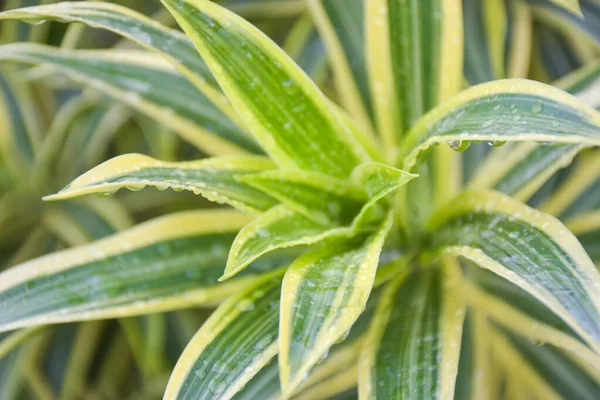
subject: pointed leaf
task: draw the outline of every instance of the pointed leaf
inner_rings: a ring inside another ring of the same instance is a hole
[[[314,244],[327,239],[342,238],[349,238],[364,230],[373,230],[373,223],[383,218],[383,210],[380,204],[386,196],[417,176],[382,164],[373,162],[359,165],[352,173],[352,181],[355,185],[364,189],[367,193],[369,200],[365,202],[349,225],[326,226],[319,224],[299,213],[294,211],[283,205],[273,208],[256,219],[241,230],[231,249],[230,256],[223,279],[227,279],[264,254],[280,248]]]
[[[519,143],[514,147],[504,146],[493,150],[469,183],[470,188],[481,188],[488,187],[502,192],[523,201],[527,200],[558,170],[569,165],[575,156],[585,147],[584,145],[570,144],[552,146],[529,143]],[[575,95],[578,99],[592,107],[600,106],[595,95],[600,76],[600,68],[596,64],[589,67],[584,67],[556,83],[557,86],[570,93]]]
[[[321,225],[289,209],[283,205],[279,205],[262,214],[242,229],[237,236],[231,248],[225,271],[221,280],[225,280],[230,278],[241,271],[252,262],[267,253],[280,249],[317,243],[328,238],[349,235],[353,232],[347,228],[332,228]]]
[[[279,313],[279,299],[281,291],[281,271],[260,280],[232,297],[220,306],[202,326],[190,342],[182,354],[170,378],[165,394],[165,398],[190,399],[198,400],[225,399],[231,398],[266,365],[277,352],[278,319]]]
[[[427,111],[448,97],[459,91],[462,79],[463,48],[462,1],[454,0],[447,1],[429,0],[370,0],[365,2],[367,27],[367,54],[370,82],[372,88],[378,127],[391,154],[395,154],[401,139],[412,125]]]
[[[437,265],[408,274],[401,275],[386,286],[363,350],[359,365],[359,394],[362,399],[414,399],[418,398],[433,399],[445,399],[453,397],[459,357],[465,306],[460,290],[459,265],[446,263],[443,268]]]
[[[535,345],[525,338],[503,329],[499,329],[503,337],[520,356],[525,363],[533,370],[548,389],[557,394],[556,398],[569,398],[592,399],[600,397],[600,383],[597,371],[597,366],[586,368],[551,344]]]
[[[574,236],[556,219],[526,206],[498,192],[466,192],[432,219],[429,227],[432,248],[464,257],[512,282],[538,299],[563,320],[594,349],[598,352],[600,348],[600,297],[597,288],[600,283],[600,274]]]
[[[189,35],[210,68],[229,99],[239,112],[248,129],[275,161],[282,167],[306,169],[329,174],[338,177],[345,177],[349,175],[353,167],[369,158],[362,146],[355,139],[326,99],[297,65],[292,62],[287,55],[257,29],[236,15],[207,0],[163,0],[182,28]]]
[[[260,154],[260,149],[254,141],[234,123],[201,92],[191,85],[187,79],[160,57],[151,53],[128,50],[70,50],[28,43],[14,43],[0,46],[0,60],[10,60],[30,63],[51,65],[77,82],[94,88],[142,112],[180,134],[182,138],[209,154],[223,154],[248,151]]]
[[[64,22],[79,22],[94,27],[108,30],[129,39],[150,50],[160,53],[176,65],[184,74],[204,91],[208,97],[216,100],[220,95],[215,81],[210,71],[188,38],[180,32],[157,23],[149,18],[128,8],[116,4],[89,1],[87,2],[64,2],[5,11],[0,14],[0,19],[15,19],[34,22],[53,20]]]
[[[283,281],[279,337],[280,351],[279,359],[282,388],[284,394],[291,394],[301,383],[309,371],[329,349],[338,340],[350,329],[365,307],[373,285],[380,254],[386,237],[391,227],[393,219],[391,212],[377,232],[362,241],[328,247],[303,255],[289,267]]]
[[[281,259],[277,258],[249,267],[247,274],[226,284],[216,284],[225,264],[228,251],[237,231],[251,219],[247,216],[230,210],[182,212],[157,219],[93,243],[62,251],[23,263],[0,274],[0,331],[51,323],[120,317],[171,310],[201,304],[214,304],[245,285],[257,276],[280,265]]]
[[[13,75],[1,70],[0,75],[0,119],[3,124],[3,131],[0,140],[0,148],[2,155],[7,161],[12,170],[17,173],[26,171],[28,166],[32,161],[37,151],[40,130],[36,123],[35,110],[32,105],[32,98],[26,85],[18,82]]]
[[[498,141],[532,141],[600,145],[600,113],[584,104],[572,96],[548,85],[526,80],[502,80],[479,85],[466,90],[430,112],[413,127],[406,139],[401,158],[404,162],[403,169],[409,171],[416,165],[419,153],[434,144],[447,142],[455,146],[454,142],[479,140]]]
[[[343,181],[321,174],[312,172],[295,170],[283,170],[279,169],[241,177],[239,180],[256,188],[276,199],[289,208],[316,222],[326,226],[331,225],[342,225],[349,224],[360,209],[365,200],[365,196],[358,189],[351,187]]]
[[[365,41],[363,29],[364,23],[364,0],[309,0],[308,5],[317,28],[327,48],[327,52],[334,74],[335,83],[340,96],[340,100],[345,109],[366,127],[372,126],[371,104],[366,67],[365,54]]]
[[[164,162],[139,154],[128,154],[109,160],[78,178],[56,194],[45,197],[45,200],[61,200],[93,193],[113,193],[121,188],[139,190],[147,186],[153,186],[161,189],[188,190],[201,195],[212,201],[229,204],[244,211],[255,212],[264,211],[277,203],[273,199],[246,184],[237,181],[234,177],[249,173],[275,168],[268,158],[256,157],[225,157],[186,162]]]

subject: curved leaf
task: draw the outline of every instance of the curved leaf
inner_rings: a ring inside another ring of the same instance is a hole
[[[304,255],[294,261],[287,271],[283,280],[282,291],[279,344],[280,348],[279,364],[283,395],[292,393],[301,383],[310,370],[338,339],[348,332],[365,307],[373,285],[380,254],[393,220],[391,212],[377,232],[365,239],[351,243],[326,247]]]
[[[556,398],[571,398],[592,399],[600,396],[600,383],[597,377],[592,374],[557,348],[549,344],[535,345],[525,338],[503,329],[499,329],[504,338],[511,346],[515,350],[519,352],[522,359],[537,375],[541,379],[548,389],[557,394]],[[597,365],[592,368],[597,370]]]
[[[281,257],[250,267],[247,275],[223,285],[216,283],[226,261],[228,251],[236,232],[252,218],[229,210],[182,212],[157,219],[93,243],[47,255],[12,268],[0,274],[0,331],[51,323],[128,316],[187,307],[199,304],[213,304],[246,284],[256,276],[279,265]]]
[[[435,266],[399,276],[385,288],[359,362],[359,396],[364,399],[395,399],[433,398],[445,399],[453,397],[459,357],[465,306],[460,291],[460,273],[456,261],[446,260],[443,267]]]
[[[201,327],[183,352],[170,378],[164,397],[171,399],[230,399],[266,365],[277,352],[278,319],[279,313],[279,299],[281,291],[281,275],[282,271],[278,271],[248,287],[222,304]]]
[[[577,237],[585,249],[587,253],[597,265],[600,265],[600,210],[590,212],[581,214],[571,219],[567,220],[566,225]]]
[[[464,257],[512,282],[538,299],[559,316],[597,352],[600,347],[600,296],[596,289],[600,283],[600,275],[576,238],[556,219],[528,207],[519,202],[496,192],[466,192],[432,219],[429,228],[431,235],[431,248]]]
[[[231,248],[226,267],[221,280],[225,280],[230,278],[241,271],[252,262],[264,255],[275,250],[296,246],[309,245],[322,241],[328,238],[347,235],[351,233],[348,229],[327,227],[314,222],[300,214],[290,210],[282,204],[267,211],[242,228],[236,238]]]
[[[577,153],[583,149],[584,145],[571,144],[551,146],[528,143],[520,143],[514,147],[506,146],[495,149],[486,160],[469,183],[470,188],[489,187],[502,192],[523,201],[527,200],[558,170],[569,165]],[[590,106],[595,107],[600,106],[595,98],[600,76],[600,67],[593,64],[589,67],[585,67],[573,73],[556,83],[557,86],[573,94],[580,100]]]
[[[305,15],[294,24],[286,38],[283,48],[288,55],[305,71],[318,86],[321,86],[327,78],[327,62],[325,52],[324,45],[309,15]]]
[[[40,128],[31,101],[31,95],[25,84],[18,82],[13,75],[4,70],[0,70],[0,119],[3,124],[3,131],[0,137],[0,149],[4,158],[9,162],[9,166],[17,173],[27,171],[36,154],[38,145]]]
[[[368,84],[365,56],[365,41],[363,29],[364,23],[364,0],[309,0],[308,5],[317,28],[327,48],[327,54],[334,72],[334,77],[337,89],[340,94],[340,99],[345,109],[365,127],[372,130],[371,111],[371,101]]]
[[[338,177],[347,177],[354,166],[369,159],[367,153],[355,139],[326,99],[297,65],[292,62],[287,55],[257,29],[236,15],[207,0],[163,0],[182,28],[190,37],[206,61],[229,99],[239,112],[248,129],[280,167],[308,169]]]
[[[69,50],[29,43],[14,43],[0,46],[0,59],[31,63],[52,65],[72,79],[80,83],[94,88],[142,112],[180,134],[182,138],[209,154],[221,154],[251,152],[260,153],[260,149],[249,136],[236,125],[201,92],[191,85],[187,79],[160,57],[151,53],[128,50]]]
[[[368,199],[362,206],[349,225],[322,225],[282,205],[273,208],[260,216],[241,230],[232,247],[226,269],[222,279],[226,279],[236,274],[252,261],[269,252],[277,249],[289,247],[314,244],[329,239],[349,238],[364,230],[372,230],[372,223],[384,217],[379,203],[383,198],[415,177],[415,175],[379,163],[372,162],[359,165],[353,172],[351,179],[356,186],[364,189],[367,193]]]
[[[372,88],[378,129],[384,138],[389,154],[394,154],[401,139],[412,125],[427,111],[448,97],[459,91],[462,79],[463,48],[462,1],[454,0],[447,1],[431,0],[370,0],[365,3],[367,26],[367,56],[370,82]]]
[[[275,200],[244,183],[238,182],[234,177],[275,168],[268,158],[258,157],[224,157],[185,162],[164,162],[139,154],[129,154],[114,158],[89,171],[72,182],[56,194],[44,197],[45,200],[61,200],[94,193],[113,193],[121,188],[127,188],[138,191],[146,186],[152,186],[162,189],[187,190],[203,196],[212,201],[229,204],[242,210],[256,213],[267,209],[276,204]]]
[[[417,158],[420,152],[437,143],[447,142],[453,146],[462,141],[484,140],[493,141],[532,141],[600,145],[600,114],[570,95],[550,86],[537,82],[513,79],[496,81],[479,85],[466,90],[430,112],[419,121],[407,136],[401,157],[405,170],[410,171],[417,163]]]
[[[7,11],[0,13],[0,19],[15,19],[35,22],[51,20],[66,22],[80,22],[94,28],[99,28],[108,30],[135,42],[143,47],[161,54],[170,61],[212,101],[229,116],[236,119],[235,113],[222,95],[209,69],[188,38],[180,32],[166,27],[130,9],[116,4],[86,1],[88,2],[67,2],[29,7]]]
[[[325,226],[348,224],[358,212],[365,200],[365,196],[360,191],[343,181],[322,174],[306,171],[278,169],[250,175],[242,176],[239,180],[254,187],[276,199],[287,206],[291,210],[295,211],[310,219]]]

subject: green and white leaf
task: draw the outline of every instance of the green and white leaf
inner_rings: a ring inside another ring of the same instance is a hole
[[[256,213],[266,210],[276,204],[275,200],[261,192],[235,178],[246,174],[250,174],[275,168],[271,161],[262,157],[222,157],[186,162],[164,162],[139,154],[127,154],[110,160],[89,171],[72,182],[56,194],[45,197],[45,200],[61,200],[94,193],[113,193],[122,188],[139,190],[149,185],[161,189],[187,190],[203,196],[212,201],[229,204],[244,211]]]
[[[35,44],[21,43],[0,46],[0,59],[39,64],[51,65],[77,82],[91,87],[142,112],[180,134],[182,138],[209,154],[217,155],[248,152],[261,153],[260,149],[255,142],[201,92],[167,62],[160,57],[151,53],[131,50],[69,50]]]
[[[532,209],[515,200],[496,192],[471,192],[467,191],[431,220],[429,228],[432,249],[464,257],[510,281],[535,297],[561,318],[597,353],[600,346],[600,298],[597,288],[600,283],[600,274],[575,237],[555,218]]]
[[[369,332],[359,363],[359,397],[365,399],[397,399],[434,398],[445,399],[453,397],[459,360],[465,305],[460,289],[460,276],[459,267],[454,260],[445,260],[443,266],[436,265],[412,272],[408,270],[386,286]]]
[[[223,279],[227,279],[261,256],[271,251],[282,248],[314,244],[329,239],[342,239],[352,237],[365,230],[373,230],[373,223],[383,218],[384,214],[379,202],[385,197],[417,176],[379,163],[371,162],[359,165],[353,172],[351,179],[356,186],[365,190],[368,198],[349,225],[322,225],[289,208],[284,205],[277,206],[264,213],[242,229],[233,244]]]
[[[350,186],[346,182],[318,173],[306,171],[277,169],[256,174],[242,176],[239,180],[250,185],[276,199],[290,209],[325,226],[348,225],[358,213],[366,198],[360,189]]]
[[[281,292],[281,271],[277,271],[249,286],[223,303],[202,326],[185,349],[171,375],[164,397],[170,399],[230,399],[265,366],[278,351],[277,344],[280,296]]]
[[[365,23],[364,11],[365,5],[363,0],[309,0],[308,5],[317,28],[325,44],[330,63],[333,70],[335,83],[343,106],[352,116],[356,118],[365,129],[372,129],[372,104],[370,96],[365,55],[365,34],[362,28]]]
[[[446,142],[456,148],[464,141],[484,140],[491,141],[529,141],[600,145],[600,114],[574,97],[560,90],[544,84],[526,80],[510,79],[481,84],[464,91],[425,115],[411,130],[406,139],[400,160],[403,160],[403,169],[409,171],[416,165],[419,153],[433,145]]]
[[[279,344],[280,348],[279,365],[283,393],[289,395],[300,385],[310,370],[337,340],[344,337],[366,306],[373,285],[381,251],[393,221],[392,213],[390,213],[377,232],[370,236],[344,244],[337,244],[305,254],[293,262],[286,272],[283,282],[282,291]]]
[[[0,307],[3,311],[0,320],[0,331],[44,324],[84,320],[122,317],[170,310],[202,304],[214,304],[247,284],[261,274],[281,265],[282,258],[267,259],[247,270],[245,275],[226,284],[218,284],[217,280],[223,270],[229,249],[237,231],[252,218],[230,210],[183,212],[162,217],[93,243],[65,250],[23,263],[0,274]]]
[[[367,63],[378,129],[382,136],[390,154],[395,155],[401,139],[412,125],[427,111],[460,90],[462,82],[463,46],[462,1],[454,0],[374,0],[365,2],[366,12]]]
[[[347,177],[355,166],[370,159],[366,152],[354,138],[349,130],[324,96],[297,65],[293,63],[285,53],[256,28],[234,14],[207,0],[176,1],[164,0],[165,4],[183,29],[190,37],[209,66],[228,98],[241,115],[246,127],[278,165],[285,168],[300,168],[328,174],[337,177]]]

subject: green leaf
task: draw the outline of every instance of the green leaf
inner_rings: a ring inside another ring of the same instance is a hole
[[[566,322],[589,346],[597,351],[600,347],[600,297],[596,289],[600,282],[600,275],[576,238],[556,219],[528,207],[517,201],[496,192],[466,192],[432,218],[429,228],[432,249],[464,257],[510,281],[535,297]]]
[[[372,229],[372,223],[384,217],[379,203],[383,201],[384,197],[408,182],[416,176],[394,168],[379,163],[369,162],[358,166],[353,172],[351,178],[353,183],[367,192],[368,199],[362,206],[350,224],[333,226],[322,225],[283,205],[275,207],[261,215],[241,230],[232,247],[225,272],[222,279],[226,279],[236,274],[252,261],[273,250],[295,246],[310,245],[329,239],[349,238],[364,230]]]
[[[393,219],[391,212],[377,232],[367,238],[349,243],[332,245],[306,254],[294,261],[287,271],[283,281],[279,341],[280,348],[279,365],[283,393],[289,395],[300,385],[310,370],[329,349],[337,341],[348,332],[365,307],[373,285],[382,247],[392,224]]]
[[[14,43],[0,46],[0,59],[31,63],[52,65],[72,79],[82,84],[87,85],[154,118],[162,124],[180,134],[182,138],[209,154],[221,154],[251,152],[260,153],[260,149],[249,136],[234,123],[201,92],[191,85],[187,79],[161,58],[151,53],[128,50],[89,51],[60,49],[58,52],[55,47],[24,43]]]
[[[325,226],[345,225],[351,222],[360,209],[366,198],[359,190],[350,186],[345,182],[322,174],[306,171],[278,169],[250,175],[242,176],[239,180],[254,187],[276,199],[289,208],[316,222]]]
[[[324,84],[327,78],[327,62],[324,45],[309,15],[306,15],[297,21],[291,29],[285,41],[283,48],[288,55],[305,71],[318,86]]]
[[[32,102],[32,97],[29,88],[23,83],[19,83],[14,74],[2,69],[0,73],[0,119],[3,123],[3,133],[0,142],[0,150],[14,172],[22,173],[28,169],[36,153],[40,138],[39,134],[41,130],[38,124],[36,112]]]
[[[470,188],[482,188],[489,187],[523,201],[527,200],[558,170],[571,164],[575,156],[586,146],[575,144],[556,145],[550,146],[527,142],[513,146],[507,145],[490,153],[483,164],[469,183]]]
[[[453,397],[458,365],[465,307],[460,290],[460,276],[459,267],[453,260],[447,260],[442,268],[438,265],[412,272],[408,270],[386,286],[371,326],[359,364],[359,398],[370,399],[397,399],[434,398],[445,399]]]
[[[592,399],[600,396],[600,384],[597,373],[597,366],[586,368],[573,359],[569,357],[554,346],[546,344],[533,344],[525,338],[500,328],[499,333],[502,337],[501,341],[502,345],[497,348],[501,352],[507,350],[508,354],[515,352],[519,354],[520,361],[535,373],[541,384],[558,399],[563,398],[571,398]],[[516,369],[515,373],[521,373],[522,369]],[[524,379],[526,385],[530,380]],[[552,398],[546,396],[541,398]],[[527,377],[523,374],[522,378]]]
[[[0,331],[51,323],[121,317],[169,310],[201,304],[214,304],[245,285],[259,275],[281,265],[281,256],[251,266],[246,275],[225,284],[216,284],[226,261],[228,251],[237,231],[252,218],[230,210],[182,212],[157,219],[93,243],[47,255],[12,268],[0,274],[0,307],[3,311],[0,320]]]
[[[216,83],[210,71],[187,37],[176,30],[168,28],[155,22],[141,14],[120,5],[108,3],[88,1],[84,2],[63,2],[55,4],[44,5],[11,10],[0,13],[0,19],[15,19],[34,22],[53,20],[65,22],[79,22],[95,28],[105,29],[120,35],[150,50],[158,52],[174,63],[183,73],[187,77],[196,84],[216,96],[218,92]]]
[[[370,0],[366,2],[367,40],[367,59],[378,129],[381,133],[390,153],[394,155],[401,139],[412,125],[427,111],[448,97],[459,91],[462,80],[463,46],[462,1],[454,0],[447,1],[429,0]]]
[[[357,142],[328,101],[301,70],[287,55],[257,29],[236,15],[207,0],[180,1],[172,0],[163,0],[182,28],[189,35],[210,68],[229,99],[239,112],[247,128],[278,165],[285,168],[299,168],[321,172],[337,177],[347,177],[355,166],[369,158],[362,146]]]
[[[491,141],[532,141],[600,145],[600,114],[570,95],[560,90],[538,82],[514,79],[496,81],[479,85],[466,90],[430,112],[416,124],[408,135],[400,158],[403,162],[403,169],[409,171],[416,165],[419,153],[437,143],[447,142],[454,147],[462,141],[486,140]]]
[[[488,187],[502,192],[523,201],[527,200],[558,170],[570,164],[575,156],[586,146],[582,145],[572,144],[550,146],[531,143],[520,143],[513,147],[505,146],[493,150],[469,183],[470,188],[479,188]],[[600,68],[594,62],[591,66],[582,68],[556,83],[557,86],[575,95],[578,99],[591,106],[596,107],[600,106],[595,98],[595,92],[600,76]]]
[[[325,227],[289,209],[282,204],[267,211],[242,228],[236,238],[231,248],[226,267],[221,280],[225,280],[230,278],[241,271],[252,262],[265,254],[276,250],[290,247],[315,244],[328,238],[349,234],[348,229]]]
[[[172,374],[165,392],[165,398],[190,399],[226,399],[231,398],[266,365],[277,352],[278,321],[282,271],[278,271],[258,281],[232,297],[220,306],[202,326],[183,352]]]
[[[365,54],[365,34],[362,28],[364,24],[364,0],[309,0],[308,4],[313,18],[327,49],[327,53],[334,73],[335,82],[343,107],[366,128],[372,128],[372,115]]]
[[[114,158],[89,171],[72,182],[56,194],[44,197],[45,200],[61,200],[94,193],[113,193],[121,188],[127,188],[138,191],[146,186],[152,186],[162,189],[187,190],[203,196],[212,201],[229,204],[242,210],[255,213],[266,210],[276,204],[275,200],[244,183],[239,182],[234,178],[245,174],[276,168],[266,157],[219,157],[187,162],[164,162],[139,154],[129,154]]]

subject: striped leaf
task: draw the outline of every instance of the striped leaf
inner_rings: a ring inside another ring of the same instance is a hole
[[[594,149],[580,156],[578,164],[573,169],[571,173],[568,177],[555,191],[547,200],[540,205],[540,209],[545,212],[550,214],[555,215],[564,220],[576,217],[579,214],[591,211],[600,207],[600,199],[597,197],[600,192],[600,150]]]
[[[561,321],[542,305],[531,302],[528,298],[524,304],[536,304],[535,308],[542,312],[539,316],[531,316],[522,312],[504,299],[490,295],[469,284],[466,291],[471,304],[499,325],[534,342],[547,343],[559,348],[572,356],[580,359],[591,367],[599,364],[600,358],[584,344],[580,340],[578,336],[568,329],[561,329],[564,324],[557,324],[558,328],[553,327],[542,322],[544,319],[552,321]],[[528,296],[522,296],[522,300]]]
[[[266,365],[277,352],[278,323],[281,288],[281,272],[275,272],[251,285],[222,304],[201,327],[183,352],[170,378],[164,397],[171,399],[230,399]]]
[[[345,225],[350,223],[361,207],[364,202],[365,198],[361,191],[348,185],[347,183],[325,175],[308,171],[288,170],[279,169],[241,177],[239,180],[252,186],[276,199],[294,211],[325,226]]]
[[[335,391],[337,387],[332,387],[330,378],[338,376],[348,370],[348,366],[356,362],[367,330],[372,319],[380,292],[375,289],[369,298],[365,309],[352,327],[347,337],[342,341],[332,346],[326,359],[314,367],[307,379],[295,392],[295,396],[301,396],[307,400],[315,398],[314,391],[318,391],[326,387]],[[281,397],[278,360],[275,358],[251,379],[240,392],[234,396],[232,400],[253,400],[257,398],[268,400],[273,400]]]
[[[305,15],[294,24],[286,38],[283,48],[288,55],[306,72],[317,85],[321,86],[327,78],[328,69],[324,45],[309,15]]]
[[[432,219],[429,227],[432,248],[464,257],[510,281],[535,297],[561,318],[597,352],[600,347],[600,297],[595,289],[600,282],[600,275],[578,241],[558,220],[526,206],[499,193],[498,192],[466,192]]]
[[[203,196],[212,201],[229,204],[242,210],[255,213],[265,210],[276,204],[275,200],[246,184],[237,181],[235,177],[275,168],[269,159],[258,157],[220,157],[188,162],[164,162],[139,154],[129,154],[114,158],[89,171],[72,182],[56,194],[44,197],[45,200],[61,200],[94,193],[113,193],[122,188],[138,191],[146,186],[152,186],[160,189],[187,190]]]
[[[59,51],[54,47],[23,43],[14,43],[0,47],[0,59],[31,63],[52,65],[77,82],[91,87],[148,115],[178,133],[187,141],[209,154],[217,154],[238,153],[248,151],[260,154],[260,148],[201,92],[191,85],[188,80],[174,69],[170,64],[154,54],[129,50],[88,51],[76,50],[71,51],[63,49]]]
[[[340,100],[346,110],[366,127],[371,127],[372,121],[371,101],[369,90],[365,57],[365,40],[363,28],[365,23],[364,10],[364,0],[309,0],[308,5],[317,28],[327,48],[327,52],[334,74],[335,83],[340,96]]]
[[[223,279],[233,276],[254,260],[269,252],[282,248],[314,244],[329,239],[349,238],[356,235],[362,231],[372,229],[372,225],[384,217],[383,210],[380,204],[386,196],[413,179],[415,175],[375,162],[369,162],[358,166],[352,173],[351,180],[356,186],[365,190],[368,198],[349,225],[322,225],[283,205],[275,207],[261,215],[241,230],[232,247]]]
[[[550,1],[558,6],[559,6],[572,13],[580,16],[582,15],[582,11],[580,7],[579,0],[548,0]]]
[[[221,280],[225,280],[234,276],[260,257],[270,252],[280,249],[298,246],[315,244],[328,238],[350,234],[349,230],[344,228],[333,228],[324,226],[313,221],[296,212],[289,210],[285,205],[279,205],[267,211],[242,228],[236,238],[231,248],[225,271]]]
[[[600,210],[594,210],[596,211],[587,212],[566,221],[567,226],[577,237],[590,257],[599,267],[600,263]]]
[[[434,398],[445,399],[453,397],[459,359],[462,330],[465,309],[460,290],[459,266],[453,260],[446,260],[444,267],[436,266],[400,275],[385,288],[362,353],[359,365],[359,394],[361,399],[430,399]]]
[[[460,89],[462,77],[463,50],[462,1],[454,0],[447,1],[431,0],[371,0],[366,2],[367,38],[367,56],[370,82],[372,89],[378,129],[392,154],[407,131],[424,113]]]
[[[14,172],[22,173],[28,170],[27,166],[30,165],[36,154],[41,131],[33,105],[30,89],[24,84],[15,79],[14,72],[10,73],[2,69],[0,73],[0,119],[3,123],[3,130],[0,140],[0,148],[3,157]]]
[[[285,168],[299,168],[321,172],[337,177],[346,177],[356,165],[369,159],[367,153],[355,139],[326,99],[297,65],[292,62],[287,55],[257,29],[236,15],[207,0],[178,1],[174,0],[163,0],[165,4],[183,29],[190,37],[207,63],[229,99],[239,112],[247,128],[278,165]]]
[[[348,332],[365,307],[373,285],[380,254],[386,237],[392,225],[391,212],[377,232],[362,241],[326,247],[304,255],[294,261],[287,271],[283,279],[279,339],[280,353],[279,358],[280,378],[284,395],[292,393],[301,383],[310,370],[329,349],[337,341]]]
[[[466,0],[463,5],[465,38],[465,63],[464,68],[465,76],[471,85],[478,84],[504,78],[525,78],[528,73],[532,42],[532,18],[530,9],[525,0],[488,0],[484,1]]]
[[[514,377],[538,394],[538,398],[555,399],[569,398],[592,399],[600,397],[600,379],[598,375],[597,366],[589,367],[582,366],[579,361],[569,357],[554,346],[547,344],[535,345],[525,338],[503,329],[498,329],[500,337],[496,335],[496,343],[500,344],[497,348],[498,352],[506,352],[505,357],[519,360],[513,364],[509,361],[508,365],[516,367],[513,371]],[[532,380],[528,379],[527,374],[531,374],[537,382],[533,384]],[[516,378],[516,374],[522,374],[521,378]]]
[[[461,141],[485,140],[492,141],[534,141],[596,145],[600,144],[600,114],[570,95],[558,89],[536,82],[524,80],[501,80],[479,85],[466,90],[430,112],[415,125],[407,136],[401,157],[405,170],[409,171],[416,165],[419,153],[435,144],[447,142],[452,148],[457,148]]]
[[[91,27],[104,29],[115,33],[138,44],[147,49],[158,52],[169,60],[210,98],[218,104],[225,105],[226,103],[219,91],[210,71],[187,37],[176,30],[168,28],[155,22],[141,14],[120,5],[108,3],[86,1],[88,2],[63,2],[6,11],[0,13],[0,19],[10,20],[15,19],[34,22],[53,20],[65,22],[77,22],[85,24]]]
[[[550,146],[531,143],[522,143],[514,147],[506,146],[494,150],[477,172],[468,185],[472,188],[490,187],[523,201],[527,200],[559,169],[565,167],[571,163],[576,154],[583,149],[584,145],[571,144]],[[555,85],[573,94],[580,100],[590,106],[595,107],[600,106],[594,94],[600,80],[600,68],[595,64],[580,70],[566,77]]]
[[[245,285],[256,276],[280,265],[281,259],[277,258],[251,266],[243,276],[226,284],[216,283],[226,262],[228,251],[237,231],[251,219],[247,216],[228,210],[212,211],[182,212],[154,220],[96,242],[45,256],[9,269],[1,274],[0,299],[1,318],[0,331],[49,323],[121,317],[169,310],[201,304],[214,304]]]
[[[583,145],[576,144],[554,145],[550,146],[527,142],[513,146],[498,149],[491,153],[469,183],[470,188],[478,188],[489,187],[523,201],[527,200],[558,170],[571,164],[576,155],[583,149]]]

